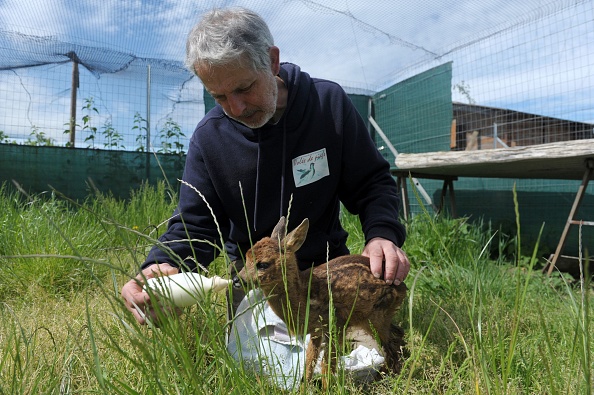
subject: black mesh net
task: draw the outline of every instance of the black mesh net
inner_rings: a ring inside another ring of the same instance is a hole
[[[403,153],[495,148],[594,138],[594,4],[593,0],[469,1],[306,1],[166,1],[100,2],[89,0],[65,0],[61,2],[8,0],[0,3],[0,181],[15,179],[33,190],[46,190],[49,185],[77,196],[85,193],[89,177],[100,186],[122,194],[146,178],[161,177],[148,153],[162,155],[171,181],[181,176],[181,168],[190,135],[212,101],[204,97],[201,82],[183,67],[186,34],[202,13],[210,8],[237,5],[254,9],[266,19],[281,51],[281,60],[296,63],[313,76],[336,80],[351,94],[364,118],[373,115],[390,144],[370,127],[381,151],[394,164],[394,156],[388,145]],[[513,202],[507,196],[515,180],[458,180],[462,214],[503,218],[513,226]],[[537,211],[526,218],[538,229],[550,207],[564,207],[578,185],[575,181],[520,180],[515,187],[526,196],[539,196],[525,203]],[[423,184],[428,193],[438,193],[442,185],[429,181]],[[551,218],[552,234],[562,227],[562,219]],[[582,205],[592,212],[592,201],[590,193]],[[493,196],[506,196],[492,203]]]

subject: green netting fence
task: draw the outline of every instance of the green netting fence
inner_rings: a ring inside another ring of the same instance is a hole
[[[15,187],[15,182],[28,193],[35,194],[54,191],[68,199],[82,200],[99,192],[124,199],[130,196],[131,191],[138,188],[144,183],[154,184],[164,180],[169,183],[174,191],[178,190],[186,155],[170,154],[158,154],[134,152],[20,145],[0,144],[0,182],[4,182],[8,188]]]

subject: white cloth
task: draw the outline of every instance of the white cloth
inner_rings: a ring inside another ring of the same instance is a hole
[[[283,320],[275,314],[264,299],[261,291],[258,289],[249,291],[238,307],[227,346],[228,350],[235,359],[244,363],[247,367],[251,367],[257,372],[262,373],[269,377],[277,386],[288,389],[292,389],[299,385],[304,372],[306,341],[299,337],[290,336]]]
[[[249,292],[239,305],[229,338],[227,346],[229,352],[237,360],[270,378],[277,386],[290,390],[298,386],[304,373],[305,353],[309,339],[309,334],[304,340],[302,336],[291,336],[283,320],[275,314],[265,300],[261,291],[257,289]],[[360,345],[347,356],[341,357],[341,367],[352,372],[354,379],[366,381],[372,379],[379,368],[384,362],[384,358],[376,350]],[[319,363],[315,371],[320,372]]]

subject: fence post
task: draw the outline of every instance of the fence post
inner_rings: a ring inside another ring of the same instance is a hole
[[[146,127],[146,178],[148,183],[150,180],[150,158],[151,152],[150,137],[151,123],[150,119],[151,111],[150,107],[151,103],[151,68],[149,63],[147,66],[147,90]]]
[[[77,90],[79,86],[79,73],[78,62],[75,56],[72,57],[73,66],[72,70],[71,89],[70,121],[69,127],[70,131],[69,136],[69,147],[74,149],[75,145],[75,130],[76,126],[77,100]]]

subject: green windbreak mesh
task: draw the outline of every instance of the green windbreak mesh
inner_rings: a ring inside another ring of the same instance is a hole
[[[203,93],[204,107],[205,114],[217,105],[214,99],[206,90],[207,89],[203,89]]]
[[[348,94],[355,107],[359,113],[363,118],[363,119],[367,121],[369,110],[369,106],[370,96],[359,94]]]
[[[374,110],[374,119],[397,151],[409,153],[449,150],[451,124],[453,115],[451,94],[452,64],[449,62],[407,79],[377,93],[373,96]],[[394,154],[386,147],[386,143],[376,134],[376,143],[390,163],[394,166]]]
[[[46,147],[0,144],[0,182],[8,182],[10,187],[13,179],[28,192],[33,193],[55,190],[71,199],[82,199],[94,193],[95,188],[100,192],[112,194],[117,197],[126,198],[132,189],[136,189],[144,182],[155,184],[157,180],[166,179],[175,191],[179,189],[179,180],[182,176],[186,156],[170,154],[158,154],[54,147]]]

